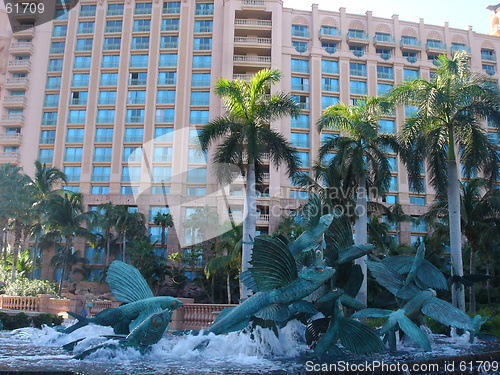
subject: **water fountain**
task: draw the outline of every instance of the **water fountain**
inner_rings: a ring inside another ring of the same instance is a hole
[[[182,331],[164,335],[172,311],[182,304],[172,297],[154,297],[146,282],[135,268],[118,261],[111,264],[106,278],[115,297],[126,304],[97,314],[92,320],[71,314],[79,320],[73,326],[56,329],[46,327],[42,329],[26,328],[9,333],[3,332],[0,337],[0,374],[7,369],[24,369],[45,371],[54,374],[62,369],[70,373],[99,374],[253,374],[272,373],[279,374],[328,373],[347,373],[351,370],[371,370],[363,373],[386,373],[390,370],[414,373],[464,373],[476,371],[479,364],[484,373],[499,373],[500,344],[496,341],[472,343],[485,319],[473,319],[438,297],[435,290],[446,289],[446,282],[440,272],[423,258],[424,248],[419,248],[415,256],[388,257],[379,262],[375,258],[367,263],[373,277],[400,302],[397,310],[367,308],[354,298],[364,280],[360,267],[353,264],[353,260],[371,252],[372,245],[353,246],[350,223],[347,218],[337,213],[320,216],[320,200],[313,196],[306,211],[307,230],[294,242],[288,244],[284,237],[255,239],[250,270],[241,275],[242,281],[256,293],[236,307],[225,309],[208,329],[199,331]],[[428,328],[416,324],[421,314],[466,333],[449,337],[432,334]],[[367,317],[386,318],[380,330],[373,329],[362,322]],[[346,312],[353,310],[357,311],[349,317]]]

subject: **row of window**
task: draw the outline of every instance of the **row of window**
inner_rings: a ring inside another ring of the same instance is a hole
[[[211,33],[213,30],[213,20],[196,20],[194,24],[194,33]],[[149,32],[151,29],[151,19],[138,19],[133,21],[132,30],[134,32]],[[123,20],[108,20],[105,25],[104,32],[107,33],[122,33],[123,29]],[[166,19],[162,19],[161,27],[161,31],[178,31],[180,19],[176,18],[168,18]],[[86,22],[79,22],[77,29],[77,34],[93,34],[95,30],[95,22],[84,21]],[[67,25],[54,25],[52,33],[52,37],[67,37]]]
[[[152,46],[150,43],[150,37],[142,36],[138,37],[133,37],[130,50],[149,50]],[[212,49],[212,37],[194,37],[193,50],[203,51]],[[177,49],[179,42],[179,36],[161,36],[159,48],[162,49]],[[75,46],[75,51],[92,51],[94,38],[77,38]],[[107,51],[121,49],[121,38],[105,38],[102,50]],[[49,50],[49,54],[63,54],[65,50],[65,41],[53,41]]]
[[[125,123],[144,123],[145,119],[145,109],[132,108],[126,110]],[[209,122],[209,110],[190,110],[189,124],[205,124]],[[115,109],[98,109],[96,119],[96,123],[103,124],[111,124],[115,122]],[[155,123],[174,123],[174,108],[167,108],[165,109],[156,109]],[[82,124],[86,123],[87,111],[85,110],[69,110],[67,124]],[[57,112],[44,112],[44,117],[42,120],[42,124],[47,125],[55,125],[57,121]],[[54,115],[48,118],[44,118],[46,114],[51,114],[54,113]]]
[[[214,3],[196,3],[195,10],[195,15],[204,16],[213,14],[214,7]],[[181,9],[181,2],[163,2],[162,14],[179,14]],[[119,16],[124,14],[124,2],[119,3],[109,3],[107,8],[106,15],[111,16]],[[135,2],[134,14],[138,15],[151,14],[152,8],[152,3],[148,2]],[[84,4],[80,6],[79,15],[81,17],[96,17],[97,6],[93,4]],[[62,8],[56,8],[54,18],[57,20],[63,20],[68,18],[67,6],[66,9]],[[67,1],[62,1],[59,3],[70,3]]]
[[[191,78],[191,87],[203,87],[210,86],[210,81],[211,77],[210,73],[192,73]],[[177,73],[175,72],[160,72],[158,74],[157,84],[161,86],[165,85],[166,86],[176,85]],[[147,83],[147,72],[132,72],[128,75],[130,76],[128,83],[131,86],[145,86]],[[100,86],[117,86],[119,81],[119,73],[101,73],[99,83]],[[72,78],[71,85],[74,87],[88,87],[90,80],[90,73],[74,73]],[[60,89],[62,78],[61,76],[48,76],[46,82],[46,89],[51,90]]]

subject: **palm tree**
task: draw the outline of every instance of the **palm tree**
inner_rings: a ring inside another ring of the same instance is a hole
[[[415,219],[411,216],[406,214],[400,204],[396,203],[389,208],[389,212],[387,218],[389,222],[395,224],[396,232],[396,237],[399,243],[400,239],[401,227],[401,223],[406,221],[413,222]]]
[[[208,279],[210,277],[218,271],[223,270],[226,274],[226,279],[227,303],[231,305],[231,285],[230,280],[231,276],[231,272],[241,264],[242,237],[242,226],[237,226],[232,222],[230,222],[232,230],[224,232],[218,239],[216,246],[216,251],[223,254],[211,259],[205,267],[205,274]]]
[[[267,154],[271,162],[276,168],[285,163],[288,175],[292,176],[300,164],[299,159],[293,148],[283,135],[270,128],[270,123],[286,116],[298,116],[299,108],[297,104],[288,93],[280,92],[269,95],[271,85],[280,81],[282,74],[278,69],[265,69],[258,72],[248,81],[238,80],[218,79],[215,86],[215,93],[220,96],[227,110],[226,114],[213,120],[204,127],[199,135],[201,148],[205,150],[218,141],[222,141],[215,151],[214,161],[219,182],[229,183],[232,179],[230,166],[236,165],[246,178],[246,193],[244,207],[242,271],[248,269],[256,227],[256,184],[261,178],[261,167]],[[252,293],[244,286],[240,298],[247,298]]]
[[[40,251],[39,247],[40,237],[43,233],[45,229],[46,216],[47,212],[46,208],[47,204],[50,200],[52,195],[59,191],[54,189],[54,185],[59,185],[67,182],[67,176],[60,170],[54,167],[47,167],[46,164],[41,164],[38,160],[35,163],[35,174],[32,182],[35,188],[35,199],[36,201],[33,208],[34,212],[34,218],[33,223],[29,229],[30,235],[34,236],[35,240],[33,248],[33,262],[35,263]]]
[[[348,105],[341,103],[328,107],[318,121],[318,131],[327,127],[336,129],[341,131],[343,135],[327,138],[319,150],[319,158],[323,159],[329,152],[336,151],[335,156],[330,161],[330,166],[343,173],[344,180],[353,182],[356,191],[355,220],[355,244],[362,244],[367,242],[367,188],[376,188],[377,195],[381,195],[382,192],[388,190],[391,176],[391,170],[389,162],[383,150],[388,147],[394,151],[398,150],[397,140],[391,134],[379,134],[379,120],[390,109],[387,104],[374,97],[369,97],[364,101],[360,101],[355,105]],[[358,294],[358,299],[366,304],[367,296],[367,276],[366,257],[357,260],[363,271],[364,278],[363,285]]]
[[[462,233],[466,238],[470,249],[469,262],[469,274],[475,274],[476,270],[476,258],[478,253],[488,251],[492,243],[499,240],[500,216],[500,190],[496,189],[487,189],[488,183],[485,179],[479,178],[473,178],[460,184],[461,192],[460,197],[461,227]],[[439,199],[424,216],[433,219],[448,216],[448,201],[445,199]],[[470,292],[470,309],[471,313],[475,313],[475,289],[472,285]]]
[[[146,220],[144,214],[137,212],[130,212],[127,206],[119,205],[115,207],[116,223],[115,228],[118,233],[119,241],[121,245],[121,251],[122,261],[126,263],[126,247],[127,243],[137,239],[141,239],[145,236],[146,228],[145,224]]]
[[[73,253],[73,238],[76,236],[88,239],[93,240],[94,236],[84,225],[92,221],[96,216],[95,212],[83,212],[82,196],[80,193],[76,193],[69,191],[64,191],[59,195],[53,195],[47,205],[48,211],[48,230],[47,237],[57,240],[64,240],[64,244],[61,255],[61,270],[62,268],[61,281],[59,287],[59,294],[61,293],[63,281],[65,280],[68,261]]]
[[[15,281],[19,254],[22,240],[27,234],[27,228],[29,227],[32,217],[32,208],[35,201],[35,194],[34,187],[29,177],[22,172],[22,168],[7,163],[0,166],[0,210],[8,220],[8,226],[14,230],[14,240],[12,248],[13,254],[12,271],[11,280]]]
[[[409,104],[418,107],[416,115],[406,121],[401,138],[405,145],[404,151],[401,155],[407,166],[411,186],[416,189],[420,189],[419,182],[421,161],[425,159],[431,182],[438,194],[447,193],[450,225],[450,241],[452,269],[455,275],[463,276],[462,252],[460,218],[460,190],[457,159],[464,163],[466,176],[479,169],[490,182],[498,180],[500,157],[481,126],[481,121],[488,118],[498,126],[500,122],[500,98],[497,85],[485,75],[471,72],[468,65],[468,56],[464,53],[457,53],[450,59],[444,54],[437,59],[438,68],[432,80],[417,79],[405,82],[389,92],[389,98],[397,104]],[[453,304],[465,310],[465,295],[462,288],[457,289],[456,283],[452,290]]]
[[[99,205],[98,208],[97,224],[104,232],[103,236],[105,252],[104,261],[104,266],[109,265],[111,248],[111,244],[113,240],[112,230],[115,226],[117,222],[117,210],[115,205],[111,202],[107,202]]]
[[[157,212],[158,213],[154,216],[153,221],[155,225],[160,225],[161,227],[161,246],[162,250],[161,257],[165,257],[169,254],[165,246],[166,244],[166,228],[169,227],[173,227],[174,225],[173,219],[171,214],[167,213]]]

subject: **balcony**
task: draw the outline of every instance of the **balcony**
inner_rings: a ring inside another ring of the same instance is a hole
[[[272,26],[272,21],[270,20],[248,19],[235,19],[235,28],[240,29],[247,29],[270,30]]]
[[[450,50],[451,50],[452,53],[459,52],[459,51],[463,51],[467,54],[470,55],[472,51],[470,47],[463,45],[452,45]]]
[[[491,53],[482,53],[481,56],[482,61],[493,62],[497,61],[496,60],[496,55],[495,55]]]
[[[7,79],[5,84],[5,88],[11,90],[22,89],[27,90],[29,85],[29,81],[27,77],[22,77],[20,78],[11,78]]]
[[[447,46],[446,44],[439,41],[433,41],[429,40],[426,44],[426,51],[429,53],[433,53],[437,54],[446,53],[447,51]]]
[[[20,127],[24,125],[24,115],[20,114],[6,114],[8,115],[3,115],[0,120],[0,125],[7,126],[15,126]]]
[[[324,27],[321,27],[319,32],[320,40],[323,41],[333,41],[337,42],[341,41],[342,37],[342,32],[338,29],[335,27],[322,26]]]
[[[418,52],[422,50],[422,42],[419,40],[411,38],[402,38],[400,42],[400,46],[402,51],[414,52]]]
[[[20,153],[18,152],[0,152],[0,164],[7,163],[11,163],[15,164],[19,163],[20,159]]]
[[[233,79],[236,80],[241,80],[248,81],[255,75],[253,74],[233,74]]]
[[[269,220],[270,216],[269,214],[257,214],[256,223],[258,225],[267,225],[269,224]]]
[[[26,104],[26,97],[24,96],[6,96],[3,101],[2,103],[4,108],[25,108]]]
[[[31,42],[19,42],[17,43],[12,43],[9,50],[10,54],[14,55],[15,56],[27,56],[32,54],[33,50],[33,46]]]
[[[265,8],[265,0],[243,0],[243,4],[242,8],[245,9],[254,9],[258,8],[264,10]]]
[[[22,135],[18,133],[2,133],[4,134],[0,134],[0,145],[5,146],[20,146],[21,144],[22,139]]]
[[[36,33],[36,28],[33,26],[29,26],[23,25],[21,26],[14,26],[13,28],[14,36],[19,39],[21,38],[24,39],[31,39],[35,37]]]
[[[271,57],[269,56],[262,56],[242,55],[234,55],[233,58],[233,62],[238,64],[236,65],[243,65],[247,66],[247,65],[263,67],[270,67],[271,61]]]
[[[71,98],[69,104],[72,105],[86,105],[87,103],[87,98]]]
[[[132,86],[145,86],[147,83],[147,79],[139,78],[131,78],[130,80],[129,78],[128,84]]]
[[[395,38],[389,35],[375,35],[373,39],[373,44],[377,47],[381,47],[379,48],[386,47],[395,47],[396,43],[396,42]]]
[[[237,44],[252,45],[258,47],[270,47],[272,42],[271,38],[255,37],[240,37],[238,36],[234,38],[234,43]]]
[[[365,46],[369,44],[369,36],[365,32],[358,30],[350,30],[347,34],[347,41],[349,44],[356,45],[360,45]]]
[[[12,73],[25,73],[30,72],[31,68],[31,62],[28,60],[14,60],[8,62],[8,71]]]

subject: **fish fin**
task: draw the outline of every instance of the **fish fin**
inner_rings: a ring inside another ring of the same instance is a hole
[[[299,312],[313,315],[317,313],[318,311],[316,307],[311,303],[304,300],[294,302],[291,306],[293,308]]]
[[[447,302],[436,297],[432,297],[424,304],[421,311],[427,316],[445,325],[467,330],[474,330],[471,318],[461,310]]]
[[[287,246],[280,240],[272,238],[265,238],[257,237],[254,244],[252,256],[250,263],[252,265],[249,269],[259,291],[265,291],[275,289],[289,285],[298,278],[297,269],[295,260]]]
[[[376,332],[366,325],[352,319],[342,317],[339,321],[339,329],[338,333],[340,341],[345,348],[357,354],[366,354],[380,352],[385,350],[385,346]]]
[[[367,261],[368,268],[373,276],[379,284],[386,288],[390,292],[394,295],[401,298],[406,299],[413,297],[413,295],[420,290],[413,284],[409,284],[409,286],[402,291],[401,290],[403,286],[405,281],[405,277],[401,274],[391,268],[387,266],[382,262]]]
[[[414,323],[407,317],[405,315],[401,315],[398,319],[398,324],[402,331],[407,335],[421,347],[426,351],[432,351],[431,345],[428,337],[426,333],[424,332]]]
[[[90,323],[89,319],[78,314],[68,311],[67,314],[78,320],[77,321],[77,322],[61,331],[62,332],[67,334],[71,333],[80,328],[85,326]]]
[[[78,339],[74,341],[68,343],[62,346],[62,349],[68,352],[72,352],[78,343],[79,343],[85,339],[85,337]]]
[[[91,354],[102,348],[115,348],[116,346],[117,345],[103,344],[99,344],[88,349],[77,355],[73,356],[73,359],[83,360],[84,359]]]
[[[313,320],[309,322],[306,328],[305,339],[306,337],[306,342],[313,350],[317,343],[322,336],[327,330],[329,325],[329,319],[325,317],[326,318],[321,318]]]
[[[287,320],[290,316],[290,311],[288,307],[278,304],[271,304],[259,310],[254,316],[261,319],[266,320],[270,320],[280,322]]]
[[[120,321],[114,325],[113,326],[113,330],[115,334],[119,335],[123,335],[123,334],[127,335],[130,333],[129,326],[131,322],[130,320],[124,320]]]
[[[148,298],[154,297],[153,293],[144,278],[138,270],[134,267],[118,260],[114,260],[110,265],[107,272],[106,281],[109,285],[112,293],[118,301],[128,303],[137,301]]]
[[[374,246],[371,244],[362,244],[358,245],[354,245],[344,248],[339,252],[339,256],[336,264],[343,264],[351,261],[366,255],[373,250]]]
[[[191,335],[196,336],[200,334],[201,330],[199,329],[196,329],[192,330],[182,330],[171,332],[173,336],[184,336]]]
[[[321,200],[317,194],[313,193],[309,198],[308,202],[303,208],[300,212],[303,219],[303,227],[305,231],[314,229],[319,223],[320,219],[322,215],[322,204]]]
[[[409,273],[414,262],[415,257],[410,255],[399,255],[395,256],[388,256],[380,261],[381,263],[400,274],[405,274]]]
[[[355,298],[348,295],[344,293],[339,298],[339,299],[343,306],[345,306],[351,308],[355,310],[360,310],[365,308],[367,306]]]
[[[254,292],[258,292],[259,291],[256,283],[252,275],[248,269],[240,274],[240,279],[243,284],[248,288]]]
[[[139,314],[137,318],[130,322],[129,327],[129,331],[132,332],[136,327],[150,316],[153,314],[158,313],[162,311],[160,305],[153,305]]]
[[[218,314],[218,315],[214,321],[214,323],[215,323],[222,319],[236,307],[228,307],[224,309]]]
[[[417,277],[419,281],[426,285],[427,288],[442,290],[447,290],[448,288],[446,279],[440,270],[436,268],[433,264],[428,261],[424,259],[421,264],[417,272]]]
[[[364,279],[363,273],[360,265],[356,264],[351,267],[349,275],[349,278],[345,284],[346,285],[339,285],[339,287],[343,289],[345,294],[354,297],[358,294]]]
[[[381,309],[375,308],[369,308],[355,312],[352,316],[354,318],[367,318],[371,317],[376,318],[381,318],[388,317],[392,314],[392,310]]]

